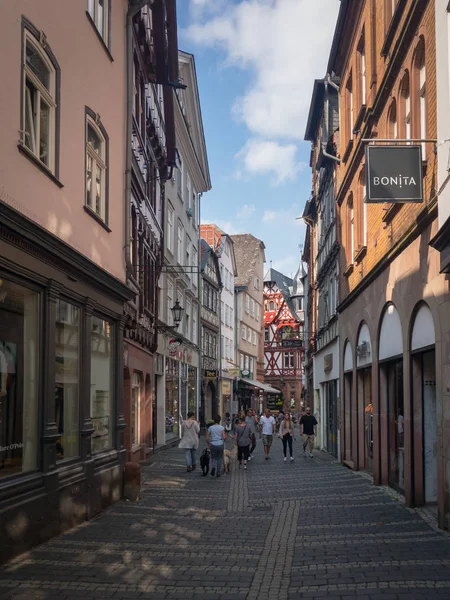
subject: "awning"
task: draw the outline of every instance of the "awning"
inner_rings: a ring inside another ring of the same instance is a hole
[[[267,384],[263,383],[259,381],[253,380],[246,378],[239,377],[238,380],[243,382],[253,387],[259,388],[267,393],[272,394],[279,394],[282,392],[281,391]]]

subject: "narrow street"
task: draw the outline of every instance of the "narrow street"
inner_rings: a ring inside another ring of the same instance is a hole
[[[0,572],[0,599],[47,599],[148,598],[243,599],[332,598],[437,600],[450,598],[450,535],[435,530],[415,511],[406,509],[390,490],[374,487],[367,478],[342,467],[326,454],[316,453],[313,459],[300,454],[301,445],[295,441],[296,461],[283,463],[280,443],[275,442],[269,462],[264,460],[261,443],[246,472],[233,463],[231,474],[220,478],[202,477],[199,467],[192,475],[185,472],[183,452],[177,449],[161,452],[150,466],[144,467],[142,497],[139,502],[119,502],[94,520],[44,544],[2,568]]]

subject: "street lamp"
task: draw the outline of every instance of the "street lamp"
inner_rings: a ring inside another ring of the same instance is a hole
[[[172,315],[173,315],[174,327],[177,328],[182,319],[182,315],[184,310],[180,305],[178,299],[175,304],[171,309]]]

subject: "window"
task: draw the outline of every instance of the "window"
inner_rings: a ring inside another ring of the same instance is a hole
[[[398,0],[384,0],[385,6],[385,27],[386,31],[388,29],[394,15],[396,7]]]
[[[169,202],[167,209],[167,244],[167,248],[173,255],[174,233],[174,209]]]
[[[181,198],[182,196],[182,192],[183,170],[183,162],[180,156],[177,151],[177,156],[178,162],[176,175],[177,187],[177,192],[179,197]]]
[[[260,317],[260,306],[257,302],[256,307],[256,319],[259,323]]]
[[[270,328],[266,327],[264,329],[264,340],[265,342],[269,342],[269,329]]]
[[[186,176],[186,194],[185,192],[186,207],[187,211],[192,209],[191,204],[191,182],[190,177],[187,173]]]
[[[254,277],[254,286],[255,290],[259,290],[260,288],[260,281],[258,277]]]
[[[348,78],[345,91],[346,103],[346,119],[347,123],[346,132],[346,143],[350,142],[353,138],[354,113],[353,96],[353,92],[352,75],[351,72]]]
[[[79,308],[59,298],[56,304],[56,337],[55,342],[56,346],[55,367],[55,420],[60,436],[56,443],[56,454],[57,460],[79,456],[79,342],[80,338],[79,323]]]
[[[91,414],[94,431],[92,438],[92,453],[108,449],[113,447],[113,433],[115,429],[114,425],[113,366],[112,346],[113,338],[113,326],[109,321],[93,316],[91,327],[91,380],[90,384],[91,394]]]
[[[393,99],[389,110],[388,119],[388,139],[397,139],[398,137],[397,111],[396,101]]]
[[[252,375],[253,373],[254,363],[254,359],[251,357],[250,356],[249,363],[249,370]]]
[[[224,301],[221,301],[221,323],[225,323],[225,314]]]
[[[257,336],[255,331],[253,331],[252,334],[252,341],[253,345],[256,345],[257,343]]]
[[[59,104],[60,70],[48,44],[44,33],[39,31],[22,17],[22,23],[24,30],[24,61],[22,70],[23,84],[22,91],[21,142],[19,149],[26,148],[36,160],[57,178],[58,174],[58,156],[57,152],[59,132]]]
[[[247,330],[245,325],[243,325],[241,331],[241,336],[243,340],[246,340],[247,338]]]
[[[411,139],[411,109],[410,86],[410,81],[409,74],[407,71],[404,76],[401,84],[400,97],[400,123],[401,129],[399,133],[400,138]]]
[[[130,227],[131,225],[130,240],[130,259],[132,266],[132,274],[135,280],[137,279],[138,261],[138,254],[137,250],[138,244],[138,233],[137,220],[136,209],[133,203],[131,206],[131,220]]]
[[[184,325],[185,335],[187,339],[191,339],[191,302],[188,300],[186,300],[186,305],[184,319]]]
[[[196,287],[197,286],[198,278],[198,253],[197,249],[194,245],[192,251],[192,266],[194,267],[193,271],[192,276],[193,285]]]
[[[192,222],[193,224],[195,228],[197,224],[196,220],[197,218],[197,194],[194,190],[192,193],[192,208],[191,206],[192,214]]]
[[[86,107],[86,206],[98,216],[103,221],[107,223],[108,219],[107,200],[107,173],[108,151],[108,139],[105,131],[100,122],[99,116]]]
[[[88,0],[88,9],[87,11],[106,46],[109,47],[109,30],[110,0]]]
[[[358,47],[357,61],[358,63],[358,70],[359,88],[360,102],[361,106],[366,104],[366,67],[365,44],[365,34],[363,30]]]
[[[190,261],[191,259],[190,253],[191,251],[191,241],[190,237],[186,234],[186,267],[190,267],[191,263]],[[187,268],[187,273],[189,280],[191,277],[191,272],[189,268]]]
[[[195,306],[193,307],[192,318],[192,340],[194,344],[197,344],[198,337],[197,326],[197,307]]]
[[[414,64],[415,74],[415,84],[418,109],[417,113],[418,121],[416,131],[414,131],[414,137],[418,137],[422,139],[426,139],[427,133],[427,125],[426,121],[427,117],[426,110],[426,71],[425,62],[424,41],[422,37],[416,49]],[[426,159],[426,144],[422,141],[422,159]]]
[[[354,214],[353,195],[351,194],[347,201],[347,207],[346,248],[346,259],[347,265],[353,264],[354,250]]]
[[[177,259],[179,264],[182,265],[183,263],[183,244],[184,232],[184,228],[181,222],[179,220],[178,225],[177,233],[178,231],[177,240]]]
[[[250,308],[250,314],[253,318],[255,315],[255,302],[253,298],[251,299]]]
[[[249,356],[245,355],[244,360],[244,365],[245,369],[249,369]]]
[[[287,369],[293,369],[294,367],[294,353],[292,352],[285,352],[284,355],[284,368]]]
[[[240,354],[240,369],[243,370],[244,368],[244,355],[242,354]]]
[[[173,317],[171,309],[172,308],[174,304],[173,300],[174,296],[173,283],[169,280],[167,280],[167,313],[166,322],[169,326],[173,324]]]
[[[358,237],[357,244],[358,250],[367,245],[367,205],[365,201],[366,199],[366,189],[365,168],[363,168],[360,173],[359,180],[359,192],[358,213],[357,217]]]
[[[250,310],[250,298],[246,293],[245,298],[245,312],[248,314]]]
[[[273,301],[270,301],[269,304],[269,311],[274,311],[275,309],[275,305]]]
[[[40,294],[2,278],[0,286],[0,320],[2,333],[0,343],[0,478],[35,470],[38,466],[39,448],[39,402],[40,376],[43,372],[40,362]]]
[[[140,429],[139,425],[140,403],[140,398],[141,382],[139,373],[134,372],[132,382],[131,405],[131,439],[132,447],[140,443]]]

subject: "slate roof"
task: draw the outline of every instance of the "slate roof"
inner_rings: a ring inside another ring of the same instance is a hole
[[[237,234],[228,236],[233,241],[237,270],[237,277],[235,277],[235,285],[248,285],[254,276],[255,266],[261,249],[265,250],[265,246],[262,241],[250,234]]]
[[[299,319],[296,313],[294,305],[292,301],[292,289],[294,284],[294,280],[284,275],[280,272],[272,268],[270,268],[267,272],[264,278],[264,283],[274,282],[280,291],[293,317],[297,320]]]

